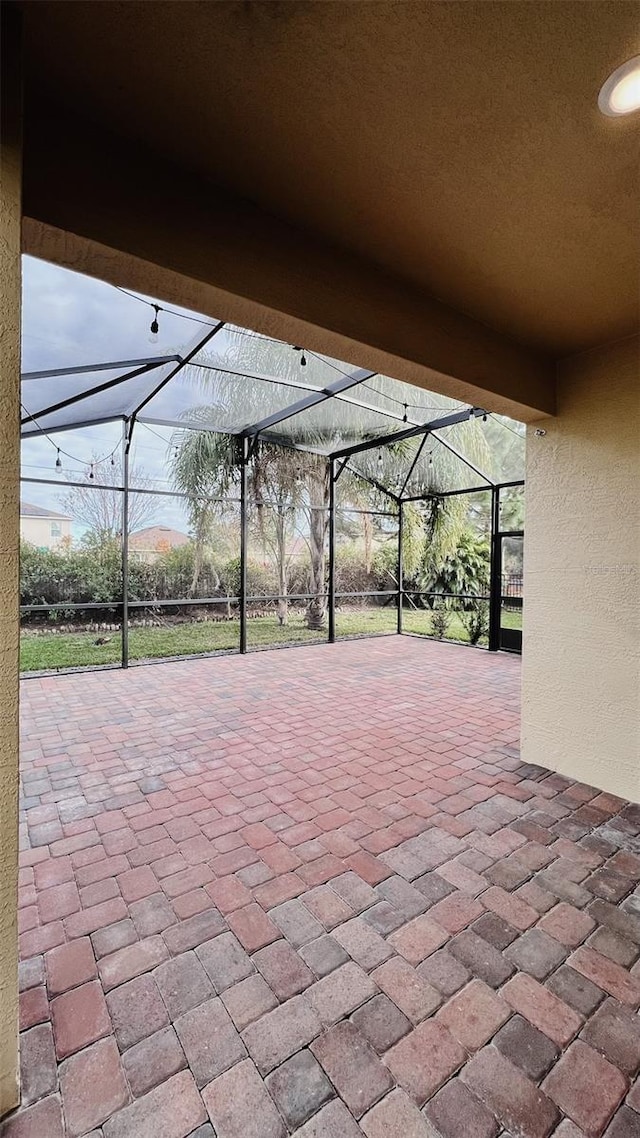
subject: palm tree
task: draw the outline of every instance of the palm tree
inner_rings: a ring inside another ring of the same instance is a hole
[[[195,593],[202,568],[206,547],[210,543],[215,518],[224,513],[224,502],[237,482],[237,443],[233,437],[204,429],[192,429],[176,432],[172,440],[171,461],[173,485],[178,492],[186,495],[188,515],[194,542],[194,561],[190,595]],[[210,423],[211,409],[195,407],[189,414],[190,422]]]
[[[326,542],[330,489],[328,454],[340,448],[403,428],[410,408],[412,421],[426,421],[452,408],[451,400],[378,375],[342,396],[318,404],[278,424],[275,429],[285,445],[261,440],[253,451],[249,474],[249,493],[265,538],[264,507],[269,506],[273,523],[272,541],[281,597],[287,597],[287,547],[298,509],[303,512],[305,536],[310,550],[309,601],[306,614],[308,628],[322,629],[326,613]],[[323,389],[344,366],[309,352],[305,353],[306,367],[302,368],[299,350],[238,330],[229,330],[224,357],[204,356],[185,369],[188,386],[207,401],[187,408],[182,415],[185,424],[176,431],[171,444],[172,481],[176,489],[187,494],[196,550],[193,584],[194,590],[216,510],[224,509],[219,500],[239,493],[241,452],[239,434],[222,434],[219,430],[239,431],[298,401],[308,389]],[[374,484],[385,486],[391,491],[425,495],[458,486],[464,464],[434,438],[424,445],[420,436],[361,452],[348,462],[339,481],[341,500],[375,509],[385,497]],[[462,527],[462,511],[455,498],[447,498],[425,515],[433,535],[448,530],[447,548]],[[448,428],[447,437],[486,464],[489,455],[477,420]],[[256,376],[274,376],[272,382]]]

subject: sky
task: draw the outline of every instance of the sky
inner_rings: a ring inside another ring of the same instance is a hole
[[[154,313],[148,303],[111,285],[28,256],[23,257],[22,372],[138,359],[184,352],[207,332],[212,320],[173,305],[158,314],[159,332],[156,342],[150,342],[150,326]],[[123,422],[119,421],[56,433],[50,428],[22,440],[22,479],[54,479],[55,485],[22,482],[23,501],[59,510],[69,479],[87,483],[92,461],[104,459],[105,482],[114,479],[109,457],[120,448]],[[144,485],[170,491],[168,460],[174,429],[136,422],[131,457],[132,468],[144,477]],[[22,399],[25,412],[35,414],[59,400],[126,370],[120,367],[117,372],[22,380]],[[155,417],[179,419],[181,412],[202,402],[201,389],[196,389],[187,371],[168,384],[152,406]],[[301,372],[298,356],[285,347],[277,360],[278,373],[295,384],[301,380],[322,386],[336,378],[334,365],[309,352],[308,366]],[[259,354],[265,374],[273,371],[274,346],[264,341],[232,340],[224,329],[206,349],[207,357],[222,356],[231,348],[238,359],[239,343]],[[412,412],[418,422],[429,419],[427,404],[434,400],[427,391],[391,383],[380,409],[391,410],[398,394],[416,401],[408,406],[423,408]],[[189,532],[183,501],[169,497],[154,499],[158,508],[148,521]],[[270,411],[294,402],[303,390],[260,383],[256,398],[275,401]],[[127,384],[132,407],[163,374],[159,371]],[[122,409],[122,385],[99,397],[102,410]],[[73,524],[73,539],[80,540],[84,527],[76,520]],[[148,296],[147,301],[162,305],[162,299]],[[251,380],[237,379],[246,386],[251,393]],[[88,409],[87,418],[96,417],[96,409]],[[63,467],[55,467],[58,456]],[[371,401],[371,392],[362,392]]]
[[[199,323],[161,312],[159,316],[159,335],[156,343],[148,342],[153,309],[108,284],[30,257],[23,257],[22,372],[168,354],[183,350],[199,331],[207,332]],[[122,433],[121,421],[108,424],[22,439],[22,478],[54,478],[61,488],[30,483],[22,485],[22,499],[49,508],[58,507],[67,479],[86,481],[92,459],[109,455],[119,444]],[[148,482],[160,489],[168,489],[166,460],[172,429],[138,425],[132,450],[132,466],[141,470]],[[52,391],[50,403],[66,395],[62,380],[23,381],[23,401],[29,413],[41,409],[40,401]],[[158,515],[153,520],[184,531],[188,527],[181,503],[173,499],[158,499]],[[56,469],[57,445],[61,448],[62,469]],[[74,538],[80,538],[83,526],[74,525]],[[109,459],[103,469],[110,475]]]
[[[159,336],[150,343],[150,325],[154,315],[151,307],[114,286],[31,257],[23,257],[22,372],[105,363],[178,353],[182,354],[209,330],[212,320],[171,304],[158,315]],[[56,433],[45,419],[37,418],[43,431],[22,440],[22,474],[23,478],[53,478],[63,488],[67,480],[86,481],[93,459],[108,457],[103,468],[107,477],[111,474],[109,457],[118,446],[122,436],[122,421]],[[169,491],[167,459],[174,429],[136,422],[130,463],[144,476],[144,484]],[[88,375],[22,380],[23,413],[34,414],[81,390],[123,373],[122,369]],[[166,386],[153,405],[153,416],[178,420],[183,411],[202,402],[202,393],[185,371]],[[317,355],[301,373],[298,357],[285,351],[282,369],[303,382],[325,385],[337,376]],[[177,499],[159,499],[155,521],[186,532],[188,527],[183,504]],[[62,493],[57,487],[31,483],[22,485],[22,500],[45,507],[59,507]],[[262,384],[262,397],[275,400],[271,410],[289,405],[305,393],[303,389]],[[206,347],[207,358],[223,357],[229,349],[239,352],[225,329]],[[134,405],[164,373],[160,371],[136,380],[132,398]],[[123,386],[98,397],[121,406]],[[270,345],[253,342],[253,351],[268,358]],[[99,415],[84,404],[80,406],[89,419]],[[81,537],[83,527],[74,523],[73,537]],[[148,296],[147,300],[162,305],[162,299]],[[56,468],[58,446],[62,468]],[[266,374],[273,368],[264,363]]]

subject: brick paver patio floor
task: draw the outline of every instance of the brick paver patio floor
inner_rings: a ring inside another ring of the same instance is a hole
[[[23,684],[24,739],[21,898],[21,1041],[23,1108],[4,1125],[4,1138],[278,1138],[292,1132],[299,1138],[516,1138],[628,1138],[640,1135],[640,837],[640,807],[518,761],[519,660],[397,636],[336,645],[28,681]]]

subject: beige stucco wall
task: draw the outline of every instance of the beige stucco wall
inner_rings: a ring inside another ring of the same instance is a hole
[[[18,1103],[17,1048],[17,925],[18,661],[19,639],[18,594],[19,507],[19,416],[21,156],[18,107],[19,91],[17,29],[12,26],[13,16],[3,14],[3,53],[2,146],[0,154],[0,501],[0,1117]]]
[[[640,802],[640,344],[633,338],[571,358],[559,366],[557,417],[537,424],[547,435],[535,436],[536,423],[528,427],[527,458],[522,746],[524,759]]]

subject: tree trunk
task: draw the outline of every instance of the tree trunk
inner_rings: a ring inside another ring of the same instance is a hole
[[[365,563],[365,568],[367,575],[371,574],[373,557],[373,528],[371,516],[368,514],[362,514],[363,524],[364,551]]]
[[[208,508],[204,505],[199,512],[197,521],[194,545],[194,564],[192,578],[189,590],[189,597],[195,594],[202,569],[204,557],[204,549],[209,525],[208,512]]]
[[[286,507],[280,505],[276,514],[276,552],[279,600],[278,601],[278,618],[280,626],[286,625],[288,621],[288,606],[286,598],[287,590],[286,555]]]
[[[307,626],[311,630],[322,631],[325,626],[326,609],[325,582],[325,538],[327,525],[329,489],[327,470],[319,466],[310,473],[308,485],[309,491],[310,571],[309,600],[305,617]]]

